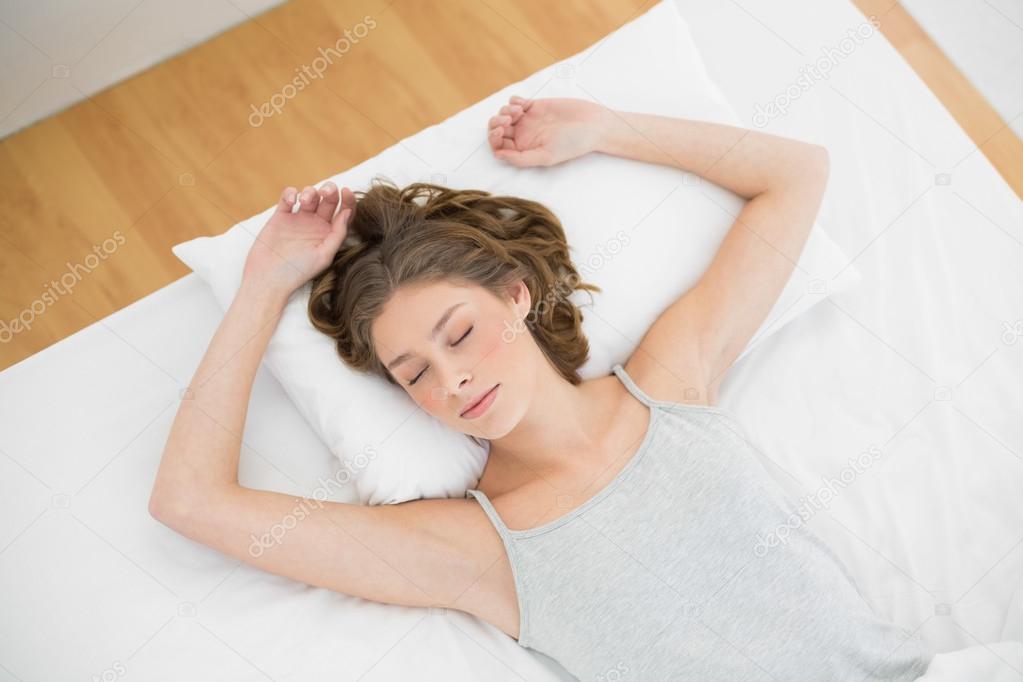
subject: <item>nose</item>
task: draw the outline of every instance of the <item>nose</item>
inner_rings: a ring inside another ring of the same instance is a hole
[[[455,402],[460,404],[473,398],[473,390],[472,386],[473,378],[473,373],[467,369],[459,370],[454,374],[453,387],[451,391],[451,396],[455,397]]]
[[[455,373],[454,385],[451,392],[454,396],[463,391],[471,379],[471,373],[467,370]]]
[[[472,372],[468,370],[457,370],[452,372],[449,377],[445,372],[442,378],[442,382],[438,388],[443,395],[438,397],[444,398],[457,397],[466,390],[466,384],[472,380]]]

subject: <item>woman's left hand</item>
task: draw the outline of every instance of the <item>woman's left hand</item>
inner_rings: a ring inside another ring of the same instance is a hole
[[[300,193],[293,187],[286,187],[272,216],[259,233],[247,257],[243,272],[243,284],[256,285],[263,291],[285,299],[298,288],[325,269],[332,261],[347,233],[347,226],[356,204],[355,194],[346,187],[340,193],[334,183],[328,182],[318,189],[307,186]],[[299,211],[292,213],[296,200],[299,205]]]
[[[517,167],[552,166],[579,157],[596,150],[606,110],[598,104],[577,98],[550,98],[530,100],[517,96],[513,96],[488,123],[488,140],[495,156]]]

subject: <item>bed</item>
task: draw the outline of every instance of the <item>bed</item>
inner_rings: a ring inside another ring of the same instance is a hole
[[[745,124],[822,143],[831,151],[832,175],[819,220],[865,276],[855,289],[831,296],[759,346],[735,366],[719,391],[771,472],[796,499],[829,499],[806,522],[839,553],[876,611],[922,636],[940,652],[925,679],[1023,680],[1023,439],[1023,268],[1023,204],[879,32],[861,39],[847,55],[840,41],[867,20],[844,0],[793,3],[676,1],[710,73]],[[196,544],[182,552],[178,536],[148,517],[146,501],[178,400],[223,315],[204,283],[191,274],[0,373],[0,515],[0,681],[37,679],[384,680],[570,680],[554,661],[521,647],[495,628],[461,612],[378,604],[269,575]],[[337,464],[271,375],[261,368],[253,392],[239,474],[244,485],[301,494],[306,483],[331,474]],[[802,68],[831,49],[842,50],[826,78],[807,80]],[[848,482],[839,475],[865,451],[875,456]]]

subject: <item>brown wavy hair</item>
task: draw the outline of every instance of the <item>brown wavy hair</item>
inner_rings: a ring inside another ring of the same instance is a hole
[[[375,176],[367,191],[355,191],[357,202],[344,242],[329,267],[312,279],[308,313],[314,327],[335,340],[337,352],[344,363],[360,371],[373,373],[398,386],[376,353],[372,342],[371,326],[395,291],[405,285],[444,281],[481,286],[503,301],[512,285],[522,278],[531,294],[531,309],[524,321],[536,343],[558,372],[575,386],[582,380],[577,371],[589,356],[589,344],[582,331],[582,311],[567,298],[576,289],[600,292],[600,288],[582,281],[570,257],[565,233],[559,220],[545,205],[520,197],[492,195],[482,190],[454,189],[420,181],[400,188],[386,178]]]

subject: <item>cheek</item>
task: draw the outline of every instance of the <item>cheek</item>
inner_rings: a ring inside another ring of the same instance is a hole
[[[481,357],[489,361],[498,359],[511,351],[513,345],[516,341],[519,333],[507,323],[503,322],[492,327],[487,334],[481,341]]]
[[[414,398],[419,405],[430,414],[438,418],[446,409],[447,401],[444,389],[436,386],[425,385],[422,387],[413,387],[413,389],[419,388],[419,390],[414,392]]]

